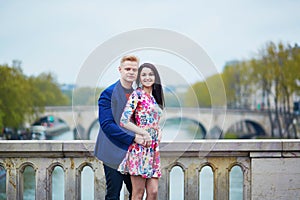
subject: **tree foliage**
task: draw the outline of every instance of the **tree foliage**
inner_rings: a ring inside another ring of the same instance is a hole
[[[95,105],[95,104],[98,100],[99,96],[103,89],[103,88],[82,87],[81,87],[77,88],[73,91],[72,99],[72,103],[74,106],[85,105]]]
[[[69,105],[69,100],[66,95],[63,94],[60,89],[58,84],[51,73],[43,73],[36,77],[31,77],[30,76],[29,81],[32,87],[33,91],[32,99],[35,104],[33,105],[49,106]]]
[[[193,84],[191,88],[188,90],[186,100],[186,104],[189,106],[193,107],[197,106],[203,107],[207,107],[211,106],[211,101],[209,91],[205,82],[198,82],[194,84]]]
[[[236,61],[230,63],[225,66],[222,74],[222,78],[224,82],[226,92],[227,100],[227,106],[230,108],[250,108],[250,103],[251,105],[250,98],[252,90],[252,89],[249,84],[251,83],[251,79],[249,76],[249,71],[251,71],[249,67],[249,63],[247,62],[240,62]]]
[[[216,84],[218,79],[216,75],[209,77],[204,81],[195,83],[188,91],[186,95],[187,99],[186,101],[188,106],[202,106],[225,105],[229,108],[250,109],[263,109],[268,111],[271,124],[272,136],[285,137],[297,137],[295,124],[292,122],[295,118],[292,106],[293,101],[300,101],[300,47],[296,44],[293,46],[280,42],[276,44],[272,42],[268,42],[263,48],[258,50],[258,55],[248,60],[236,61],[232,61],[225,66],[221,75],[224,85],[227,99],[221,98],[222,87]],[[211,101],[217,100],[216,103]]]
[[[300,64],[299,60],[300,54],[300,48],[296,45],[293,47],[288,44],[268,42],[263,48],[259,50],[258,56],[249,60],[236,62],[235,64],[225,67],[222,74],[226,89],[226,93],[228,98],[228,106],[231,107],[250,108],[253,103],[264,107],[257,107],[260,109],[262,108],[268,111],[271,124],[272,136],[283,137],[296,137],[296,129],[293,123],[294,116],[291,104],[294,100],[295,95],[299,95],[300,87]]]
[[[186,106],[191,106],[191,107],[195,106],[198,107],[198,106],[202,107],[221,106],[225,106],[226,104],[226,99],[223,82],[221,82],[221,80],[220,75],[216,74],[207,78],[205,81],[193,84],[191,88],[189,88],[186,94]]]
[[[0,65],[0,127],[8,127],[17,128],[23,125],[24,122],[34,118],[35,115],[43,110],[45,106],[56,105],[64,105],[68,104],[68,100],[61,92],[58,85],[51,74],[42,74],[37,77],[28,77],[24,75],[21,68],[17,66]]]
[[[26,81],[26,77],[22,74],[22,71],[17,68],[13,68],[8,66],[9,65],[5,65],[0,67],[0,95],[1,99],[0,110],[2,117],[2,126],[4,125],[14,127],[16,127],[25,120],[25,114],[31,114],[31,109],[32,105],[28,94],[30,94],[30,84]]]

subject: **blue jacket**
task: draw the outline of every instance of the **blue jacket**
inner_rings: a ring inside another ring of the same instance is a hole
[[[120,126],[120,119],[124,109],[127,102],[126,96],[123,88],[119,80],[104,90],[101,94],[98,101],[98,105],[99,111],[98,111],[100,127],[94,151],[94,155],[105,164],[109,166],[117,169],[119,165],[124,158],[128,149],[129,145],[133,143],[135,134],[121,127]]]

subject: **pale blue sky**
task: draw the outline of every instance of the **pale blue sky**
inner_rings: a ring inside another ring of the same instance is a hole
[[[11,64],[13,59],[21,60],[24,73],[28,75],[37,75],[42,72],[53,72],[57,77],[58,83],[74,83],[82,65],[92,51],[104,42],[115,36],[124,32],[142,28],[155,28],[171,30],[187,36],[201,46],[216,65],[217,69],[221,71],[225,63],[234,59],[242,60],[252,57],[269,41],[277,42],[300,43],[300,1],[294,0],[213,0],[209,1],[191,0],[184,1],[158,0],[125,0],[121,1],[93,0],[82,1],[76,0],[46,0],[42,1],[36,0],[0,0],[0,64],[6,63]]]

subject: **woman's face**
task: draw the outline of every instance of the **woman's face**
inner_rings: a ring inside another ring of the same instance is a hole
[[[145,87],[152,87],[152,86],[155,82],[155,77],[154,72],[149,68],[145,67],[141,70],[140,77],[140,81],[144,88]]]

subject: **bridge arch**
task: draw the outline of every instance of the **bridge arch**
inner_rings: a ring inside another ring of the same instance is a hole
[[[216,108],[213,109],[209,108],[193,108],[185,107],[179,108],[171,107],[167,107],[165,111],[161,121],[163,122],[167,119],[176,118],[186,118],[194,121],[200,124],[200,130],[205,130],[206,138],[215,138],[222,133],[222,135],[229,130],[232,125],[241,121],[245,121],[253,126],[258,130],[262,130],[270,136],[271,131],[270,128],[270,124],[268,114],[267,112],[246,110],[233,110],[227,109],[225,113],[223,108],[219,110]],[[46,107],[45,112],[40,114],[43,116],[50,115],[58,117],[63,120],[67,123],[71,130],[78,129],[78,127],[82,127],[82,138],[88,139],[88,131],[91,132],[92,127],[95,127],[95,124],[98,118],[98,111],[95,106],[79,106],[75,107],[69,106],[63,106],[59,107]],[[216,136],[210,136],[216,130]]]
[[[161,127],[166,134],[169,132],[167,131],[173,130],[176,128],[179,134],[183,133],[184,134],[190,134],[185,136],[184,135],[177,137],[187,139],[186,137],[193,137],[188,139],[203,139],[206,137],[207,131],[204,125],[199,121],[189,117],[170,116],[172,117],[164,118],[161,123]]]
[[[266,136],[267,134],[262,124],[252,119],[243,119],[233,122],[229,128],[222,133],[224,133],[223,137],[225,138],[229,138],[233,137],[244,139],[258,137],[262,136]]]
[[[215,125],[214,127],[209,130],[206,136],[207,139],[220,139],[222,137],[223,131],[218,125]]]
[[[186,128],[186,126],[186,124],[180,124],[183,123],[190,122],[189,129],[190,127],[190,131],[196,131],[195,134],[195,138],[193,139],[204,139],[206,136],[207,132],[205,128],[202,123],[198,121],[190,118],[183,117],[170,117],[172,118],[167,118],[163,123],[162,121],[161,128],[164,129],[165,129],[169,122],[173,120],[175,120],[174,121],[170,123],[174,123],[178,122],[181,123],[177,125],[181,126],[185,126],[185,127],[182,128]],[[95,132],[95,126],[99,128],[99,124],[98,119],[95,119],[92,123],[87,131],[88,138],[86,139],[92,139],[90,140],[96,139],[98,132]]]
[[[98,131],[92,130],[95,129],[95,127],[98,127],[97,130],[99,130],[99,127],[100,127],[98,119],[95,119],[90,126],[87,131],[87,137],[88,137],[87,139],[91,140],[95,140],[97,139]]]

